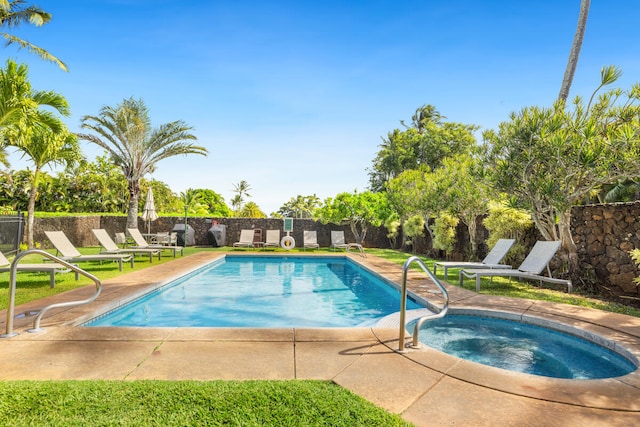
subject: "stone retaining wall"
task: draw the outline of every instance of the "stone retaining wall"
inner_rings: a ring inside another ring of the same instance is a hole
[[[113,239],[116,232],[124,232],[126,227],[126,216],[92,216],[36,218],[34,226],[34,240],[41,244],[43,248],[52,248],[43,231],[47,230],[63,230],[73,244],[79,247],[90,246],[96,246],[100,244],[90,230],[96,228],[104,228]],[[195,245],[204,246],[208,245],[207,233],[214,221],[226,225],[226,245],[230,246],[239,239],[240,229],[254,229],[259,228],[263,230],[263,241],[268,229],[279,229],[283,237],[283,219],[263,218],[187,218],[187,223],[194,229]],[[304,230],[316,230],[318,242],[321,247],[327,247],[331,244],[330,235],[331,230],[344,230],[346,242],[356,242],[349,227],[332,224],[323,224],[317,221],[306,219],[294,219],[292,235],[296,242],[296,246],[302,246]],[[384,227],[370,227],[365,238],[364,247],[389,248],[389,244]],[[165,232],[170,232],[176,224],[184,224],[184,217],[162,217],[150,223],[150,233]],[[138,218],[138,228],[143,233],[147,233],[147,223]]]
[[[609,287],[612,293],[617,295],[624,294],[632,296],[640,296],[640,289],[633,279],[640,276],[640,271],[630,257],[629,251],[640,247],[640,202],[599,205],[586,205],[572,208],[572,234],[578,249],[583,276],[594,279],[601,286]]]

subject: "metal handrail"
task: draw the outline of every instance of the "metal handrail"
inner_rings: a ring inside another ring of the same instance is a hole
[[[72,301],[61,303],[55,303],[45,307],[40,310],[34,321],[34,327],[27,332],[41,332],[40,323],[42,317],[47,311],[54,308],[67,307],[85,304],[92,302],[100,295],[102,288],[101,281],[93,275],[83,270],[77,266],[55,256],[43,250],[37,249],[31,249],[20,253],[16,256],[11,265],[10,272],[9,297],[9,304],[7,310],[6,332],[0,336],[0,338],[9,338],[18,335],[13,330],[15,302],[17,267],[19,260],[23,257],[30,254],[39,254],[56,262],[75,272],[84,276],[95,282],[96,286],[96,291],[94,295],[87,299],[78,301]]]
[[[438,287],[443,295],[443,305],[438,313],[432,316],[424,316],[417,319],[414,329],[412,347],[415,348],[419,347],[419,330],[423,323],[428,320],[432,320],[444,317],[447,313],[449,304],[449,296],[447,291],[434,274],[427,268],[422,260],[416,256],[412,256],[407,260],[403,266],[403,275],[401,292],[400,313],[399,342],[399,347],[397,351],[401,353],[406,351],[404,348],[406,309],[407,289],[407,276],[409,267],[412,263],[416,262]]]
[[[346,251],[350,253],[351,251],[350,249],[354,247],[359,251],[361,257],[366,258],[366,254],[365,254],[363,246],[361,244],[353,243],[349,243],[351,244],[347,244]]]

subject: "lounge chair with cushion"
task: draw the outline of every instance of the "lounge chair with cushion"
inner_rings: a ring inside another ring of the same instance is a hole
[[[500,263],[516,240],[514,239],[499,239],[491,250],[481,262],[476,262],[438,261],[434,263],[433,271],[435,276],[438,267],[443,267],[445,280],[448,279],[448,268],[461,268],[472,269],[476,268],[487,269],[511,269],[512,265],[500,264]]]
[[[263,248],[272,247],[276,248],[280,246],[280,230],[266,230],[266,238],[264,243]]]
[[[459,283],[461,287],[465,276],[466,278],[476,278],[476,291],[480,291],[480,281],[483,276],[492,278],[497,276],[506,277],[516,277],[553,283],[566,285],[568,288],[568,292],[572,292],[572,284],[570,280],[558,279],[552,277],[548,265],[560,246],[561,241],[538,241],[531,250],[518,269],[483,269],[461,270],[459,274]],[[549,277],[540,275],[546,267]]]
[[[104,261],[113,261],[118,262],[120,271],[122,271],[122,264],[126,261],[130,262],[132,269],[134,265],[134,258],[132,254],[105,254],[85,255],[81,254],[62,231],[44,231],[47,237],[53,245],[62,259],[70,263]]]
[[[105,229],[92,229],[93,234],[95,235],[103,249],[100,253],[109,254],[144,254],[149,255],[150,262],[154,261],[152,256],[157,255],[159,260],[161,256],[161,249],[145,248],[119,248],[109,235]]]
[[[332,230],[331,233],[331,243],[330,248],[334,249],[342,249],[346,250],[349,246],[345,241],[344,231],[341,230],[337,231]]]
[[[233,243],[233,247],[248,247],[253,248],[254,246],[254,234],[255,234],[253,229],[244,229],[242,230],[241,231],[239,241]]]
[[[135,249],[150,249],[169,250],[173,252],[174,259],[176,257],[176,253],[179,252],[183,255],[184,247],[176,245],[174,246],[170,245],[154,244],[149,244],[144,238],[140,232],[137,228],[128,228],[127,231],[128,233],[135,242],[135,246],[129,247]]]
[[[319,244],[317,242],[317,232],[315,231],[306,231],[306,229],[303,233],[303,250],[307,249],[308,248],[313,249],[313,248],[317,249],[319,248]]]
[[[71,271],[61,264],[55,263],[43,263],[39,264],[31,263],[19,263],[16,268],[16,271],[21,272],[45,272],[50,274],[50,287],[54,289],[55,283],[55,273],[66,273]],[[0,272],[9,272],[10,270],[11,263],[1,251],[0,253]],[[76,281],[78,277],[76,273]]]

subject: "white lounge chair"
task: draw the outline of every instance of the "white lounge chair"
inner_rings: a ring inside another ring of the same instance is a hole
[[[462,286],[464,277],[476,279],[476,291],[480,291],[480,281],[483,276],[492,278],[497,276],[506,277],[517,277],[565,285],[568,287],[568,292],[572,292],[572,284],[570,280],[552,278],[548,265],[560,246],[561,242],[557,241],[538,241],[531,250],[518,269],[485,269],[461,270],[459,274],[459,285]],[[541,274],[546,267],[549,276],[542,276]]]
[[[93,234],[95,235],[103,249],[100,253],[107,254],[144,254],[149,255],[150,262],[154,261],[152,256],[157,255],[159,260],[161,256],[161,249],[145,248],[119,248],[109,235],[105,229],[92,229]]]
[[[266,230],[266,238],[264,243],[263,248],[272,247],[276,248],[280,246],[280,230]]]
[[[134,241],[136,246],[129,247],[135,249],[144,249],[169,250],[173,252],[174,259],[176,257],[176,253],[179,252],[183,255],[184,247],[179,245],[172,246],[159,244],[149,244],[144,238],[140,232],[137,228],[128,228],[127,231],[128,233]]]
[[[512,265],[500,264],[501,261],[515,242],[515,239],[499,239],[491,250],[481,262],[476,262],[438,261],[434,263],[433,271],[435,276],[437,272],[437,267],[443,267],[445,280],[448,280],[448,269],[453,268],[459,268],[472,269],[476,268],[487,269],[511,269]]]
[[[340,231],[336,231],[332,230],[331,233],[331,243],[330,248],[334,249],[342,249],[346,250],[349,246],[345,241],[344,231],[338,230]]]
[[[55,273],[67,273],[71,271],[61,264],[55,263],[43,263],[39,264],[31,263],[19,263],[16,268],[17,272],[41,272],[50,274],[50,287],[54,289],[55,283]],[[9,272],[11,263],[1,251],[0,254],[0,272]],[[78,279],[78,275],[76,273],[76,280]]]
[[[303,250],[308,249],[306,248],[314,249],[318,249],[319,248],[319,244],[317,242],[317,232],[315,231],[306,231],[306,229],[303,233]]]
[[[233,247],[249,247],[253,248],[254,246],[254,240],[253,242],[254,234],[254,230],[252,229],[243,229],[242,231],[241,229],[240,237],[238,242],[233,243]]]
[[[107,254],[85,255],[81,254],[62,231],[45,231],[46,236],[50,240],[62,259],[70,263],[104,261],[114,261],[118,262],[120,271],[122,271],[122,264],[126,261],[130,262],[132,269],[134,266],[134,258],[132,254]]]

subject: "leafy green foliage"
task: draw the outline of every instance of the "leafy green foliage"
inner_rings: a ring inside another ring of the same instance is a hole
[[[364,242],[369,225],[378,226],[387,218],[393,214],[388,202],[385,193],[375,193],[367,191],[360,193],[355,191],[352,193],[340,193],[334,198],[327,198],[322,206],[317,210],[317,214],[320,220],[324,223],[333,223],[337,224],[348,223],[357,243]]]
[[[97,116],[86,115],[82,119],[82,128],[94,132],[89,134],[78,134],[79,138],[95,144],[107,151],[112,162],[120,168],[126,180],[129,197],[127,227],[137,227],[137,222],[141,179],[154,171],[158,161],[178,155],[194,154],[207,155],[207,149],[189,142],[197,139],[191,132],[192,128],[181,121],[174,121],[152,128],[148,110],[143,101],[130,98],[115,107],[106,106],[102,108]]]
[[[406,170],[417,169],[421,166],[426,166],[432,170],[440,166],[443,158],[466,152],[475,145],[476,141],[473,133],[477,130],[477,126],[450,122],[443,122],[440,114],[432,105],[426,105],[419,108],[412,118],[412,126],[403,131],[396,129],[389,133],[384,139],[369,171],[370,181],[370,186],[373,191],[382,191],[385,187],[386,182],[396,177]]]
[[[517,240],[505,257],[506,264],[519,265],[526,255],[526,249],[522,242],[522,238],[525,232],[533,226],[530,213],[522,209],[511,207],[504,201],[499,202],[493,201],[488,204],[489,215],[483,221],[484,226],[489,230],[489,236],[486,243],[489,247],[493,247],[498,240],[502,238],[509,238]]]
[[[315,194],[307,196],[298,195],[282,205],[279,209],[273,216],[282,218],[286,217],[297,218],[313,218],[316,210],[321,204],[320,199]]]
[[[456,234],[455,230],[459,220],[456,216],[451,215],[443,211],[436,219],[433,227],[434,237],[433,244],[434,248],[444,250],[447,255],[453,250],[456,242]]]
[[[529,107],[511,115],[510,121],[501,123],[497,131],[486,131],[483,136],[488,148],[486,164],[492,172],[492,182],[498,190],[518,198],[526,209],[530,211],[536,226],[546,240],[562,240],[564,249],[568,251],[571,271],[577,271],[577,250],[570,234],[570,210],[572,206],[588,199],[592,191],[606,184],[614,183],[618,180],[630,179],[640,174],[640,85],[636,84],[629,90],[614,89],[598,94],[601,89],[617,80],[621,72],[614,67],[604,67],[601,76],[601,84],[593,93],[587,104],[578,96],[569,110],[561,100],[549,108]]]
[[[418,215],[414,215],[407,220],[404,224],[404,233],[411,241],[411,245],[415,254],[415,250],[416,252],[415,238],[423,234],[425,223],[423,216]]]

